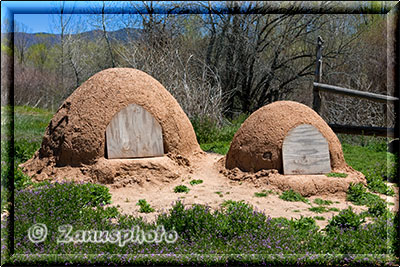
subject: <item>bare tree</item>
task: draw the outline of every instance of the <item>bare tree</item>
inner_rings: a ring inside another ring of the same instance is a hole
[[[15,53],[17,57],[18,61],[21,65],[26,62],[25,61],[26,54],[28,47],[28,40],[27,36],[28,28],[25,24],[16,22],[15,21],[14,26],[15,26],[14,35],[19,35],[14,38],[14,43]]]

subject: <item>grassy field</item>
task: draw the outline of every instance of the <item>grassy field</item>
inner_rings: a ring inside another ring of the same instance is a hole
[[[341,211],[338,215],[333,217],[326,228],[320,230],[314,221],[321,216],[309,217],[302,217],[296,220],[283,218],[270,218],[242,201],[226,201],[218,211],[211,211],[207,206],[197,205],[186,209],[181,202],[176,202],[170,210],[157,218],[156,223],[148,223],[139,218],[120,214],[117,208],[103,207],[110,202],[111,197],[106,187],[101,185],[61,183],[51,184],[47,183],[35,184],[17,168],[15,168],[15,250],[18,255],[10,257],[10,262],[17,264],[29,262],[50,264],[62,260],[54,256],[43,257],[39,254],[70,254],[61,259],[70,263],[125,264],[171,263],[178,264],[190,263],[207,264],[233,264],[237,263],[260,264],[302,265],[306,264],[323,265],[342,265],[398,264],[399,260],[395,253],[399,248],[396,230],[398,223],[398,216],[389,211],[386,202],[378,197],[374,192],[393,195],[395,191],[384,181],[388,179],[397,182],[395,170],[397,161],[395,155],[386,152],[386,141],[381,138],[351,138],[340,136],[346,161],[352,166],[366,175],[369,186],[355,185],[351,186],[347,194],[347,200],[356,205],[368,205],[368,211],[358,214],[350,208]],[[145,231],[159,231],[158,225],[163,225],[166,232],[175,230],[179,237],[176,243],[131,243],[121,246],[117,243],[58,243],[55,239],[59,225],[71,225],[74,230],[87,230],[94,229],[110,231],[138,227]],[[40,146],[41,138],[52,115],[52,112],[26,107],[15,107],[15,161],[19,163],[29,159]],[[222,154],[226,154],[233,136],[246,117],[242,116],[221,126],[217,126],[210,121],[192,120],[198,139],[203,150]],[[34,223],[43,223],[47,225],[49,236],[43,243],[34,244],[27,239],[28,230]],[[3,189],[7,182],[6,178],[8,162],[6,155],[7,144],[2,140],[2,152],[1,156],[2,212],[5,204]],[[284,191],[280,197],[285,201],[310,201],[293,191]],[[4,245],[6,237],[6,222],[2,220],[2,264],[6,258],[8,251]],[[329,209],[329,203],[321,199],[316,202],[319,206],[317,212]],[[144,212],[152,208],[144,200],[131,205],[140,205]],[[5,122],[2,108],[2,131]],[[267,197],[268,193],[260,194],[260,197]]]

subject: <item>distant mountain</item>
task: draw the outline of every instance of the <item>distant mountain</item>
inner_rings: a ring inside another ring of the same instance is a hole
[[[61,42],[61,34],[42,33],[36,33],[14,32],[14,38],[15,42],[25,40],[27,48],[31,46],[38,43],[47,42],[51,46],[52,46]],[[125,28],[114,31],[106,32],[111,41],[116,42],[122,42],[122,43],[140,39],[142,34],[142,30],[135,28]],[[101,30],[94,30],[71,35],[75,38],[82,38],[89,41],[93,41],[97,39],[102,38],[102,34],[103,34]],[[6,34],[2,34],[2,38],[7,37]]]

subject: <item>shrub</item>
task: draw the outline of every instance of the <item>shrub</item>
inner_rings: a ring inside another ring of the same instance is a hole
[[[137,203],[136,205],[140,206],[140,208],[139,212],[142,213],[150,213],[155,211],[145,199],[140,199]]]
[[[358,229],[361,224],[365,222],[365,221],[364,217],[357,214],[353,212],[351,206],[348,208],[343,210],[337,215],[332,217],[332,219],[328,221],[330,222],[326,228],[327,231],[330,231],[336,228],[347,230],[351,230],[350,229],[354,230]]]
[[[305,217],[301,216],[301,218],[294,220],[292,218],[291,223],[293,225],[296,230],[303,230],[307,231],[312,230],[317,230],[318,228],[317,224],[316,226],[316,220],[311,217]]]
[[[290,190],[284,191],[279,198],[284,200],[286,201],[290,201],[295,202],[300,201],[305,203],[309,203],[309,200],[305,198],[300,194],[298,192],[294,192],[291,188]]]
[[[387,206],[385,202],[386,201],[380,200],[382,201],[378,201],[369,205],[368,212],[369,214],[373,216],[378,217],[386,213],[388,209],[387,210]]]
[[[368,170],[365,174],[365,175],[367,182],[367,188],[374,192],[384,194],[389,196],[393,196],[396,194],[395,193],[392,187],[387,185],[384,181],[382,177],[376,170]]]
[[[375,202],[379,201],[382,199],[380,197],[371,193],[367,192],[365,186],[364,188],[363,184],[359,183],[360,184],[350,184],[350,185],[347,192],[347,200],[352,202],[357,205],[368,205]]]
[[[190,190],[187,186],[183,185],[179,185],[175,187],[174,190],[175,193],[188,193]]]

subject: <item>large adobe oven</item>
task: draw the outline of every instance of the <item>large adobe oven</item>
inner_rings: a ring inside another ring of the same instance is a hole
[[[314,111],[305,105],[291,101],[278,101],[260,108],[252,114],[242,125],[235,135],[232,142],[226,158],[226,168],[231,169],[238,168],[242,171],[249,172],[255,172],[265,169],[275,169],[283,173],[282,151],[283,143],[289,132],[297,127],[306,127],[309,125],[322,135],[320,139],[325,139],[328,143],[331,168],[335,170],[347,168],[344,158],[340,142],[335,134],[323,119]]]
[[[144,72],[129,68],[114,68],[99,72],[85,82],[68,97],[53,117],[46,130],[40,149],[31,160],[24,164],[25,169],[29,172],[33,171],[39,174],[42,168],[49,166],[59,167],[68,166],[74,167],[92,165],[100,159],[108,159],[108,153],[112,152],[109,158],[127,158],[169,155],[179,155],[183,157],[188,157],[200,151],[192,125],[176,100],[159,82]],[[133,147],[139,151],[134,153],[124,153]]]

